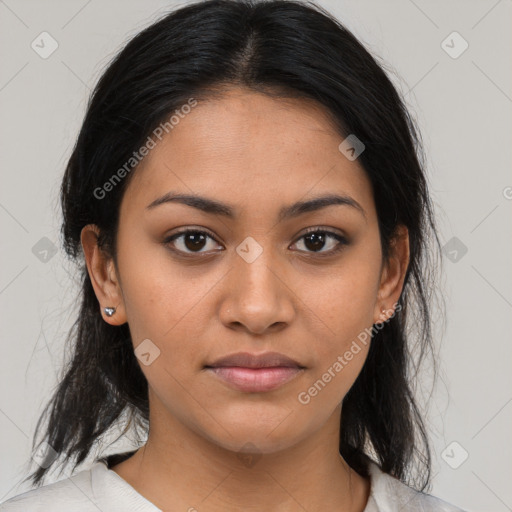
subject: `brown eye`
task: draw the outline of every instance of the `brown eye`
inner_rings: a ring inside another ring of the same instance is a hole
[[[336,253],[349,243],[344,236],[324,229],[314,228],[313,230],[309,231],[298,240],[300,241],[304,240],[303,244],[306,249],[304,252],[318,253],[322,255]],[[328,250],[323,250],[326,246]]]
[[[174,234],[164,240],[164,244],[168,245],[172,245],[172,250],[186,254],[202,253],[208,251],[202,251],[208,244],[208,239],[213,240],[213,237],[204,231],[196,230],[186,230]]]
[[[185,256],[210,252],[211,249],[215,249],[215,244],[211,243],[209,248],[208,245],[209,240],[215,241],[214,236],[205,231],[194,229],[187,229],[172,235],[166,238],[163,243],[174,251]],[[345,237],[337,233],[325,229],[315,228],[303,235],[296,244],[303,242],[305,249],[299,249],[303,252],[325,256],[331,255],[341,250],[348,242]]]

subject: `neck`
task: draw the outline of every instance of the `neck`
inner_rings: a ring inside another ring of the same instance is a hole
[[[314,436],[291,447],[269,453],[238,453],[224,448],[199,435],[169,414],[155,414],[150,419],[150,433],[147,443],[127,460],[113,467],[114,471],[131,485],[136,491],[165,512],[180,509],[192,512],[201,510],[231,512],[242,510],[249,511],[310,512],[331,509],[347,512],[363,512],[368,499],[370,482],[349,467],[338,452],[339,440],[340,408]]]

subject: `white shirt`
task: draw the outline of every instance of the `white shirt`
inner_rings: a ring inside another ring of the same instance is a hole
[[[89,470],[84,470],[71,477],[27,491],[0,504],[0,512],[163,512],[141,495],[128,483],[102,461],[96,461]],[[381,471],[377,464],[370,462],[369,469],[371,484],[371,492],[364,512],[466,512],[435,497],[414,490],[395,478]]]

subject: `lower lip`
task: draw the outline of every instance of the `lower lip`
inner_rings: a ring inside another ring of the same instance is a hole
[[[292,379],[303,370],[297,367],[281,367],[259,368],[233,367],[212,367],[208,369],[224,381],[241,391],[248,392],[264,392],[276,389]]]

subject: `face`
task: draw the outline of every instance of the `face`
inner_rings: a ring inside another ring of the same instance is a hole
[[[118,267],[110,269],[104,281],[95,278],[93,283],[101,306],[118,305],[115,316],[104,320],[116,325],[128,322],[134,347],[149,385],[151,416],[173,418],[189,429],[220,446],[237,451],[249,441],[263,453],[272,453],[312,435],[328,422],[339,423],[340,404],[362,368],[368,352],[369,337],[360,336],[382,318],[380,310],[392,308],[400,293],[407,255],[396,265],[384,266],[371,184],[357,160],[349,160],[337,149],[342,140],[323,110],[311,101],[277,99],[242,89],[232,89],[221,97],[200,102],[148,153],[129,183],[121,205],[118,238]],[[217,359],[242,352],[257,355],[274,351],[297,362],[299,367],[263,370],[209,369]],[[199,196],[226,206],[208,211],[173,199],[149,206],[166,194]],[[315,208],[289,208],[295,204],[327,196],[346,198]],[[90,246],[87,251],[90,273],[93,269]],[[84,250],[88,243],[83,233]]]

